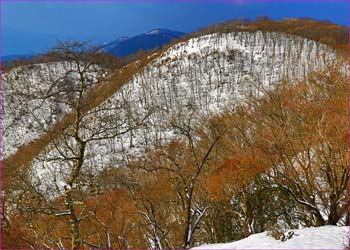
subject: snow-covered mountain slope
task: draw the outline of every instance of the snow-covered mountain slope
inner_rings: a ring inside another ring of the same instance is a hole
[[[198,116],[208,116],[240,102],[245,95],[254,94],[261,94],[263,88],[267,89],[283,79],[303,79],[310,71],[322,69],[338,60],[331,49],[324,45],[293,36],[274,33],[243,33],[216,34],[195,38],[172,47],[137,75],[118,92],[103,104],[104,107],[122,108],[123,117],[133,116],[133,120],[140,120],[146,114],[151,114],[144,122],[143,126],[134,130],[130,133],[114,139],[112,143],[100,142],[103,147],[104,161],[108,165],[109,157],[119,157],[118,152],[126,153],[130,156],[134,155],[137,148],[144,149],[152,142],[161,142],[163,138],[168,138],[172,136],[171,120],[179,116],[185,117],[194,111]],[[96,143],[93,151],[98,151]]]
[[[3,92],[3,153],[2,157],[5,159],[10,155],[15,153],[18,148],[38,138],[54,124],[62,118],[71,109],[65,103],[69,97],[64,95],[65,89],[73,86],[76,77],[74,71],[74,64],[66,62],[52,62],[50,63],[35,64],[16,68],[7,73],[2,74]],[[96,71],[90,72],[89,77],[92,81],[96,81]]]
[[[278,33],[254,32],[240,32],[236,33],[213,34],[191,39],[171,47],[137,74],[117,92],[95,109],[102,110],[87,120],[89,129],[100,126],[101,122],[120,123],[120,129],[133,128],[130,132],[114,138],[88,143],[85,166],[96,168],[108,166],[119,166],[131,158],[136,157],[153,145],[159,145],[176,136],[171,125],[172,120],[180,116],[184,119],[194,113],[195,117],[209,116],[237,104],[247,95],[260,95],[263,88],[268,89],[283,79],[288,78],[293,80],[302,79],[310,72],[321,69],[338,62],[342,62],[330,48],[322,44],[299,37]],[[73,67],[66,63],[49,63],[17,68],[3,75],[4,95],[4,130],[3,134],[4,158],[15,152],[19,146],[26,144],[35,139],[61,117],[68,110],[53,97],[44,101],[35,99],[28,101],[27,95],[33,96],[51,93],[54,83]],[[34,165],[49,169],[66,168],[61,161],[53,161],[41,162],[43,156],[56,156],[58,152],[49,147],[39,159],[35,160]],[[97,75],[91,73],[91,79]]]
[[[324,227],[310,228],[306,228],[295,230],[290,230],[290,232],[294,232],[292,238],[283,242],[275,239],[266,232],[252,235],[244,239],[230,243],[206,245],[193,248],[194,249],[200,249],[204,250],[208,249],[335,249],[344,249],[349,243],[349,227],[323,226]]]
[[[171,124],[172,119],[185,119],[191,114],[198,118],[216,113],[239,103],[247,95],[262,95],[262,89],[270,88],[280,81],[286,78],[294,80],[303,79],[308,73],[342,61],[330,48],[322,44],[295,36],[277,33],[250,32],[238,32],[240,33],[215,34],[194,38],[188,41],[177,44],[166,51],[135,76],[110,98],[95,109],[104,110],[88,120],[90,129],[100,126],[101,121],[120,122],[122,131],[127,127],[134,127],[131,131],[115,138],[97,141],[87,145],[87,152],[84,168],[89,169],[96,169],[107,166],[121,166],[123,162],[139,155],[154,144],[159,145],[176,136]],[[40,166],[46,169],[62,169],[58,173],[64,174],[66,168],[61,161],[48,161],[44,163],[37,159],[33,165]],[[51,147],[44,155],[49,158],[54,158],[59,153]],[[36,168],[41,177],[46,176],[40,168]],[[60,177],[54,179],[63,179]]]

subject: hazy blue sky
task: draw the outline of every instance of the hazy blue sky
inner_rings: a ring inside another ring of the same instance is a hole
[[[287,17],[310,17],[322,20],[328,20],[343,25],[350,25],[350,2],[317,1],[307,2],[277,2],[252,2],[243,0],[232,2],[225,1],[185,2],[168,1],[164,2],[159,1],[155,2],[148,1],[142,2],[125,1],[105,2],[100,1],[90,2],[52,2],[48,1],[14,2],[9,1],[2,2],[2,33],[3,55],[16,54],[36,53],[52,46],[57,39],[71,39],[78,40],[93,39],[97,43],[112,40],[122,36],[130,36],[156,28],[167,28],[187,32],[221,21],[240,17],[253,18],[257,16],[266,15],[276,19]]]

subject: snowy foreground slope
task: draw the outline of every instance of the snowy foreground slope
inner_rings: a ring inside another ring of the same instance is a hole
[[[206,245],[193,248],[198,250],[213,249],[344,249],[349,241],[349,227],[323,226],[324,227],[312,228],[306,228],[295,230],[289,230],[295,232],[292,238],[284,242],[275,239],[266,232],[252,235],[244,239],[230,243]]]

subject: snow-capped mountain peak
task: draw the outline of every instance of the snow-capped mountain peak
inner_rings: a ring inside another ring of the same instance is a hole
[[[140,50],[144,50],[145,51],[157,48],[161,48],[164,44],[168,44],[174,39],[182,37],[185,33],[174,31],[167,29],[163,29],[157,28],[145,33],[140,34],[132,37],[124,37],[105,44],[100,47],[100,49],[108,53],[113,54],[117,56],[126,56],[135,53]]]
[[[146,33],[148,35],[153,35],[158,34],[162,31],[159,29],[155,29],[151,31]]]

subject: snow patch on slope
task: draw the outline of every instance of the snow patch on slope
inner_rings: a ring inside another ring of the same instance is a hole
[[[198,250],[225,249],[335,249],[344,249],[349,242],[349,227],[323,226],[324,227],[310,228],[306,228],[295,230],[290,230],[294,232],[294,236],[290,239],[284,242],[275,239],[266,232],[255,234],[241,240],[230,243],[216,244],[206,245],[193,248]]]

